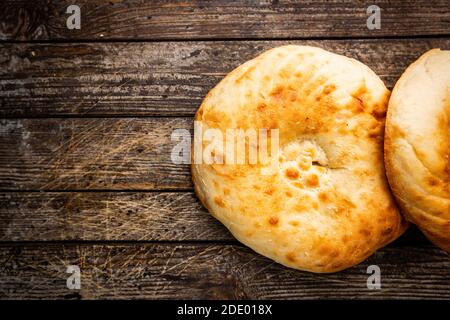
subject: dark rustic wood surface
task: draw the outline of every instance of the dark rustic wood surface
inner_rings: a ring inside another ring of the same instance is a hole
[[[97,192],[0,192],[0,241],[80,241],[194,241],[237,242],[227,230],[218,221],[214,219],[200,203],[192,191],[148,192]],[[423,236],[416,228],[411,227],[396,243],[396,245],[415,244],[423,245],[426,241]]]
[[[347,55],[365,63],[375,71],[386,83],[390,89],[406,67],[425,51],[435,47],[450,48],[450,38],[413,39],[400,39],[293,41],[246,41],[126,43],[28,44],[7,44],[0,48],[0,117],[98,116],[192,116],[206,94],[224,75],[244,61],[252,58],[269,48],[289,43],[319,46],[334,52]]]
[[[450,10],[448,1],[376,1],[382,9],[382,29],[370,31],[366,26],[368,1],[222,1],[78,0],[82,13],[82,29],[69,31],[65,26],[65,9],[73,1],[59,0],[13,1],[3,0],[0,7],[0,298],[58,298],[62,299],[129,298],[196,298],[253,299],[378,298],[450,299],[450,260],[448,255],[430,244],[414,226],[406,234],[359,265],[337,274],[321,275],[287,269],[257,254],[237,242],[228,231],[203,208],[193,193],[188,165],[174,165],[169,155],[176,142],[170,139],[173,129],[192,129],[192,116],[206,93],[231,69],[269,48],[288,43],[314,45],[358,59],[370,66],[391,88],[406,67],[426,50],[436,47],[450,50]],[[66,267],[71,264],[79,265],[82,273],[82,290],[68,290]],[[382,290],[368,290],[366,269],[371,263],[381,267]]]
[[[219,38],[228,39],[262,38],[361,37],[438,35],[449,34],[450,14],[448,10],[448,0],[417,0],[403,1],[382,0],[374,1],[310,0],[306,1],[284,0],[235,0],[231,1],[215,0],[210,1],[180,0],[176,1],[156,0],[76,0],[2,0],[0,7],[0,15],[2,22],[0,37],[6,40],[105,40],[120,39],[124,40],[215,39]],[[383,10],[382,28],[378,30],[369,30],[366,26],[366,7],[375,3]],[[81,29],[73,31],[66,29],[66,8],[72,4],[79,4],[82,14]]]
[[[265,258],[240,245],[218,244],[161,243],[101,244],[35,244],[2,245],[0,252],[0,295],[4,297],[21,298],[97,298],[212,299],[291,299],[346,298],[356,299],[403,298],[428,299],[449,296],[448,271],[450,267],[450,260],[444,252],[432,246],[389,247],[375,254],[361,264],[339,273],[331,274],[315,274],[288,269]],[[65,267],[69,265],[78,265],[82,271],[82,290],[67,290]],[[377,264],[382,271],[382,290],[367,290],[367,266]]]
[[[193,192],[32,192],[22,193],[7,192],[0,194],[0,240],[7,241],[64,241],[68,240],[109,241],[114,240],[129,241],[234,241],[234,239],[222,225],[211,216],[200,204]],[[409,239],[418,239],[417,232],[414,237]]]
[[[120,118],[82,119],[74,118],[30,119],[1,119],[0,134],[0,190],[80,190],[84,189],[123,190],[184,189],[192,187],[189,165],[172,164],[171,149],[179,142],[170,140],[173,129],[190,129],[194,120],[190,118],[174,118]]]

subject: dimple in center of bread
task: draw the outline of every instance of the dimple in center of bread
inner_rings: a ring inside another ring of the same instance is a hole
[[[279,175],[284,178],[285,182],[296,188],[305,189],[313,189],[329,185],[329,178],[327,172],[328,159],[322,148],[313,141],[309,140],[301,140],[299,141],[291,142],[282,149],[279,156]]]

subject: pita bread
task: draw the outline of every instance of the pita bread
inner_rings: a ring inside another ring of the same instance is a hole
[[[261,169],[268,163],[246,164],[192,164],[192,174],[196,193],[210,213],[224,224],[238,240],[259,253],[288,267],[315,272],[335,272],[352,266],[364,260],[376,250],[397,238],[405,229],[405,225],[395,205],[387,184],[383,162],[383,140],[385,115],[389,92],[375,73],[358,61],[314,47],[289,45],[270,50],[245,63],[227,75],[205,98],[195,117],[202,125],[204,130],[212,128],[224,133],[230,128],[248,129],[253,128],[279,128],[279,150],[270,156],[279,159],[277,166],[270,166],[264,175]]]
[[[428,238],[443,249],[450,252],[450,100],[450,51],[442,51],[438,49],[434,49],[427,52],[407,68],[395,86],[389,104],[386,128],[385,157],[387,174],[393,191],[403,212],[409,220],[419,226]]]

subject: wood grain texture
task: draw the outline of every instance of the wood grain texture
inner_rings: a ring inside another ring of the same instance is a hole
[[[371,30],[367,28],[366,21],[369,16],[366,11],[373,1],[359,1],[317,0],[313,1],[277,0],[237,0],[231,1],[213,0],[209,1],[121,0],[106,1],[98,0],[76,0],[81,9],[81,30],[69,30],[66,26],[66,21],[70,14],[66,14],[67,7],[75,2],[69,0],[2,0],[0,7],[0,38],[4,40],[43,40],[68,39],[72,40],[129,39],[143,39],[148,40],[224,38],[228,39],[257,38],[365,37],[449,34],[450,14],[447,0],[392,1],[386,0],[375,1],[382,10],[381,29]]]
[[[387,247],[359,265],[337,274],[314,274],[292,270],[276,264],[244,247],[233,245],[187,244],[121,244],[71,245],[55,244],[49,245],[31,244],[21,246],[1,245],[0,250],[0,298],[96,299],[100,298],[131,299],[135,298],[164,299],[234,299],[238,298],[253,299],[306,299],[329,298],[378,299],[383,298],[450,299],[450,260],[444,252],[434,247],[420,246],[403,248]],[[65,284],[69,274],[65,273],[68,265],[78,265],[81,270],[81,290],[68,290]],[[378,265],[381,270],[381,290],[367,290],[367,265]]]
[[[194,196],[188,164],[173,164],[171,150],[177,142],[170,138],[175,129],[192,130],[192,116],[209,90],[232,69],[267,49],[289,43],[319,46],[357,59],[370,66],[391,88],[407,66],[426,50],[437,47],[450,50],[450,13],[448,0],[418,1],[375,1],[382,9],[381,30],[368,30],[366,9],[373,1],[213,0],[198,1],[132,0],[76,0],[82,12],[82,30],[66,29],[67,6],[75,2],[69,0],[2,0],[0,4],[0,119],[0,148],[0,298],[98,299],[103,298],[128,299],[262,299],[379,298],[450,299],[450,260],[448,254],[431,245],[416,228],[410,228],[404,236],[357,266],[337,274],[319,275],[291,270],[275,263],[239,244],[223,226],[209,215]],[[382,290],[367,290],[367,265],[380,265]],[[81,267],[81,290],[69,290],[66,286],[68,264]]]
[[[200,203],[193,192],[43,192],[9,192],[0,194],[0,241],[196,241],[237,242],[231,234],[218,221],[214,219]],[[429,243],[416,228],[410,228],[395,244],[400,245]]]
[[[386,83],[390,89],[408,65],[424,52],[432,48],[450,49],[450,38],[435,39],[367,40],[293,41],[170,42],[154,43],[89,43],[67,44],[4,44],[0,46],[0,117],[99,116],[192,116],[209,90],[215,86],[228,72],[247,60],[270,48],[289,43],[318,46],[334,52],[358,59],[373,69]]]
[[[110,241],[114,240],[151,241],[235,241],[229,232],[203,208],[193,192],[91,192],[76,193],[72,192],[54,193],[33,193],[0,193],[0,241],[65,241],[69,240],[82,241]]]
[[[171,136],[174,129],[190,129],[194,121],[189,118],[158,118],[90,119],[18,119],[0,120],[0,190],[86,190],[90,189],[115,190],[192,189],[189,164],[174,164],[171,159],[172,149],[180,140],[172,141]]]

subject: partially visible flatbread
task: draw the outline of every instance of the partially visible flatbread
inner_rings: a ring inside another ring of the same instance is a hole
[[[450,253],[450,73],[450,51],[442,51],[438,49],[433,49],[424,54],[415,62],[409,66],[395,85],[389,105],[386,127],[385,158],[387,173],[392,189],[407,219],[418,225],[421,230],[436,244]]]

